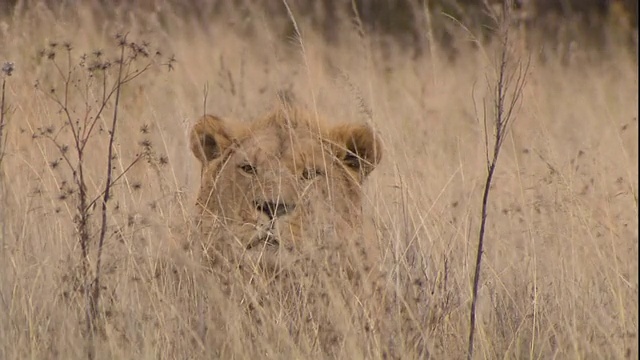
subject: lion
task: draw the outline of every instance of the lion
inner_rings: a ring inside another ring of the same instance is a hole
[[[222,280],[221,287],[226,297],[238,296],[237,303],[252,303],[247,310],[255,324],[262,324],[261,317],[270,313],[264,309],[285,309],[292,323],[304,318],[312,318],[307,333],[320,338],[322,348],[331,353],[340,348],[345,318],[330,310],[337,306],[348,306],[366,322],[382,298],[376,294],[383,274],[377,270],[379,251],[374,243],[375,237],[365,233],[363,208],[363,185],[382,159],[382,144],[375,131],[366,123],[348,122],[333,124],[312,112],[288,102],[280,102],[272,111],[250,122],[235,121],[212,115],[203,115],[194,125],[190,134],[190,148],[201,164],[201,183],[196,202],[199,226],[207,261]],[[228,290],[239,286],[242,291]]]
[[[331,125],[325,120],[297,106],[281,104],[265,116],[249,123],[224,119],[213,115],[203,115],[193,127],[190,136],[191,150],[201,164],[201,185],[197,200],[200,226],[210,241],[242,249],[244,254],[256,254],[263,258],[298,248],[302,244],[312,243],[324,248],[337,245],[360,228],[362,217],[363,183],[381,161],[382,149],[380,140],[371,127],[360,123],[344,123]]]

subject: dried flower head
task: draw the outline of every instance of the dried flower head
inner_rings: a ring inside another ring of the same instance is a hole
[[[141,146],[146,150],[150,150],[152,148],[152,144],[150,140],[148,139],[144,139],[140,141],[139,144]]]
[[[168,156],[162,155],[160,157],[159,155],[158,162],[160,166],[162,166],[167,165],[169,162]]]
[[[127,41],[126,38],[127,36],[128,35],[119,33],[115,35],[115,37],[117,41],[119,46],[123,47],[127,45]]]
[[[15,67],[13,62],[5,62],[2,67],[2,73],[6,75],[4,76],[11,76],[13,71],[14,71]]]

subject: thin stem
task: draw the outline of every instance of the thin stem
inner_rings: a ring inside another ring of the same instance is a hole
[[[474,273],[470,314],[470,324],[467,356],[468,360],[473,358],[474,341],[477,318],[477,304],[486,229],[486,222],[488,215],[489,196],[491,191],[491,187],[500,151],[505,137],[514,118],[514,111],[522,95],[529,63],[524,66],[518,61],[517,68],[512,71],[510,69],[511,60],[509,52],[509,37],[510,13],[512,4],[511,0],[505,0],[503,4],[503,10],[501,19],[495,18],[502,34],[500,43],[501,49],[499,61],[497,78],[495,82],[494,94],[495,98],[494,103],[494,129],[492,158],[490,160],[487,153],[487,176],[485,182],[482,200],[480,228],[478,232],[478,240]],[[485,129],[485,149],[488,154],[489,147],[487,121],[486,112],[483,118]]]
[[[89,358],[93,358],[92,346],[93,342],[93,333],[95,325],[90,298],[89,266],[88,262],[89,230],[89,213],[86,206],[87,196],[84,177],[83,160],[83,152],[77,147],[78,156],[77,171],[74,171],[74,179],[79,190],[78,217],[78,228],[81,251],[81,270],[83,278],[83,290],[86,302],[85,303],[86,329],[89,339]]]
[[[0,164],[1,166],[4,155],[3,131],[3,130],[5,126],[5,95],[6,79],[3,78],[2,85],[0,105]]]
[[[5,144],[3,140],[3,131],[5,124],[5,96],[6,78],[3,78],[2,85],[0,105],[0,200],[2,205],[0,207],[0,237],[3,241],[0,244],[4,249],[4,242],[6,238],[5,230],[5,226],[4,219],[6,218],[4,213],[6,207],[5,202],[4,171],[2,165],[3,160],[4,156]]]
[[[484,240],[486,225],[486,221],[488,214],[488,204],[491,185],[497,162],[497,157],[499,148],[496,148],[493,159],[489,166],[482,199],[481,222],[478,237],[478,243],[475,266],[473,284],[471,309],[470,314],[470,330],[468,342],[468,360],[472,359],[476,321],[477,296],[479,287],[482,257],[484,246]]]
[[[100,285],[101,263],[103,248],[107,230],[108,218],[107,204],[110,198],[110,192],[112,184],[113,160],[113,152],[118,116],[119,102],[121,93],[122,81],[122,73],[124,65],[125,46],[121,46],[121,50],[116,87],[114,110],[109,138],[108,156],[107,163],[107,175],[102,204],[102,217],[97,254],[95,280],[93,285],[92,308],[94,316],[97,316],[100,294]]]

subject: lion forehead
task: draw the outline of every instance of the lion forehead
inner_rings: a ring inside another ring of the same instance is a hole
[[[239,141],[239,152],[258,162],[263,159],[277,159],[288,162],[303,163],[317,163],[318,158],[325,159],[329,153],[329,149],[325,143],[327,139],[326,135],[320,132],[307,129],[279,127],[273,127],[269,128],[259,128],[249,132],[247,136]]]

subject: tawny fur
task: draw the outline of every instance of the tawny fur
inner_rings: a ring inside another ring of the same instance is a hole
[[[250,123],[226,120],[208,114],[198,120],[191,132],[191,149],[202,165],[201,186],[197,202],[203,232],[213,246],[222,244],[253,252],[259,251],[261,257],[276,256],[264,254],[279,254],[310,243],[320,247],[339,246],[345,238],[361,231],[362,211],[362,183],[381,160],[382,152],[380,141],[372,129],[365,124],[347,123],[333,125],[300,108],[283,105],[265,116]]]

